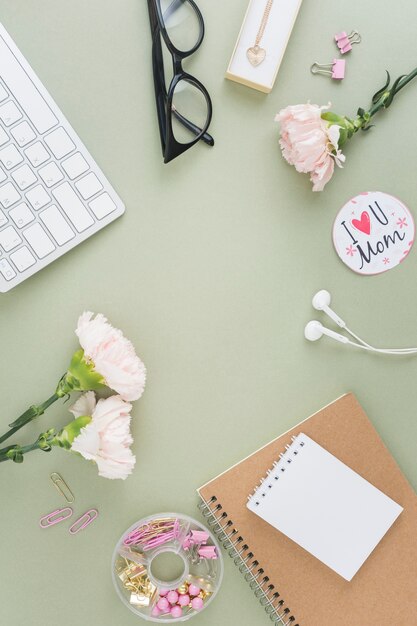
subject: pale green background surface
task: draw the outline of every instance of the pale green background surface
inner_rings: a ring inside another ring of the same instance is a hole
[[[77,344],[73,331],[78,315],[85,309],[103,312],[132,339],[148,368],[147,390],[134,409],[136,472],[125,482],[100,479],[93,465],[60,450],[30,455],[22,466],[2,464],[0,474],[0,623],[21,626],[126,625],[142,623],[119,602],[110,579],[110,560],[114,544],[124,530],[143,515],[174,509],[197,517],[195,488],[347,390],[354,390],[412,485],[417,488],[417,367],[415,359],[393,360],[362,354],[325,340],[313,346],[303,339],[303,325],[315,315],[309,300],[319,287],[332,290],[334,308],[370,342],[398,345],[417,345],[417,250],[399,267],[383,275],[367,278],[355,275],[340,262],[333,249],[330,233],[335,214],[344,202],[361,191],[378,189],[400,197],[417,215],[416,177],[417,83],[408,87],[368,135],[356,137],[347,150],[347,163],[322,194],[312,194],[309,182],[280,159],[273,116],[281,107],[309,100],[323,104],[332,99],[334,111],[353,115],[382,83],[386,67],[396,76],[417,66],[417,4],[411,0],[399,2],[305,0],[272,94],[267,96],[222,79],[246,8],[246,0],[200,1],[208,32],[202,48],[185,66],[206,85],[213,99],[215,148],[199,145],[166,167],[162,163],[154,101],[146,0],[2,0],[0,18],[125,201],[125,217],[0,299],[1,331],[2,429],[30,403],[43,400],[52,392]],[[260,626],[269,622],[227,557],[224,584],[212,607],[193,620],[196,625]],[[40,516],[64,504],[48,480],[51,471],[60,471],[76,493],[75,514],[97,506],[101,515],[96,523],[76,537],[69,536],[66,523],[44,532],[37,527]],[[336,55],[333,33],[357,27],[364,38],[347,59],[347,76],[342,85],[309,73],[312,61],[328,62]],[[63,405],[56,406],[18,439],[25,444],[49,425],[65,425],[69,414]],[[346,623],[358,625],[353,606]]]

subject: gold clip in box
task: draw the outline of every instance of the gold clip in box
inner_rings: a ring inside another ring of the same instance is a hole
[[[280,0],[250,0],[243,24],[226,73],[226,78],[265,93],[271,92],[302,2],[302,0],[285,0],[285,3]]]

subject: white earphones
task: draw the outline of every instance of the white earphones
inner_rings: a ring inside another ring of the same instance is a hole
[[[365,350],[383,354],[400,356],[403,355],[409,355],[417,353],[417,348],[377,348],[367,343],[354,333],[347,327],[346,322],[335,313],[330,307],[331,301],[331,296],[329,292],[325,290],[321,290],[314,295],[312,302],[313,307],[317,310],[322,311],[327,315],[341,328],[342,328],[356,340],[356,342],[351,340],[347,337],[323,326],[319,321],[315,320],[310,321],[305,327],[304,334],[306,339],[310,341],[317,341],[324,335],[341,343],[347,344]]]

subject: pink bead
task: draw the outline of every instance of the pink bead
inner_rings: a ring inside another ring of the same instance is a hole
[[[160,609],[156,606],[154,606],[154,608],[152,610],[152,616],[157,617],[161,614],[161,613]]]
[[[158,609],[159,609],[163,612],[167,611],[169,607],[169,603],[167,599],[165,597],[161,597],[163,598],[160,598],[156,605]]]
[[[176,604],[178,600],[179,596],[177,592],[173,590],[171,592],[170,590],[166,597],[171,604]]]
[[[198,596],[201,590],[199,587],[193,584],[190,584],[188,590],[190,595],[193,596]]]
[[[159,590],[159,595],[160,597],[164,597],[168,594],[169,590],[170,589],[163,589]]]
[[[202,598],[198,597],[194,597],[196,598],[193,598],[191,604],[192,604],[192,608],[196,610],[200,610],[203,606],[204,603]]]
[[[182,616],[182,608],[179,606],[176,605],[172,607],[170,612],[172,616],[172,617],[177,618]]]
[[[178,604],[183,607],[183,606],[187,606],[190,602],[190,596],[187,594],[182,594],[184,595],[180,595],[178,599]]]

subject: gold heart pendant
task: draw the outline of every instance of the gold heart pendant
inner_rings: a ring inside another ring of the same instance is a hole
[[[247,57],[250,63],[255,67],[261,64],[264,60],[266,56],[266,50],[262,48],[258,45],[256,45],[256,46],[248,48],[247,53]]]

